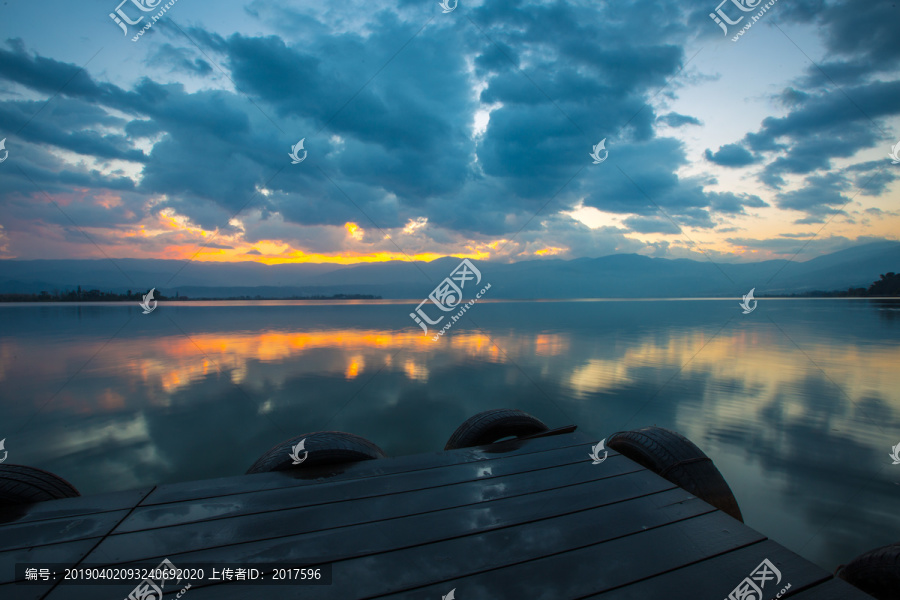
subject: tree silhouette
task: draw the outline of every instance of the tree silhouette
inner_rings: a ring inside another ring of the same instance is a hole
[[[900,296],[900,276],[892,272],[880,275],[880,280],[873,283],[868,289],[868,295],[875,296]]]

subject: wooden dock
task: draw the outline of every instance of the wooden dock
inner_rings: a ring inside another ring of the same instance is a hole
[[[790,583],[782,598],[801,600],[872,600],[868,596],[625,457],[610,450],[607,460],[595,465],[587,456],[594,441],[577,432],[476,448],[296,470],[165,485],[139,490],[45,502],[0,513],[0,597],[4,600],[70,599],[117,600],[126,598],[138,581],[83,585],[58,581],[16,583],[15,564],[116,565],[169,561],[176,566],[204,564],[207,572],[219,565],[278,563],[287,566],[331,564],[331,585],[260,585],[196,582],[182,595],[188,600],[221,600],[410,598],[440,600],[447,596],[456,600],[543,599],[728,600],[729,594],[767,558],[781,572],[781,582],[767,581],[763,600],[771,599]],[[165,600],[173,600],[184,588],[171,582],[165,586]]]

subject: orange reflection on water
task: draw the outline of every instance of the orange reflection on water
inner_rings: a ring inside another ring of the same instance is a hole
[[[350,359],[350,363],[347,367],[345,374],[345,378],[349,380],[357,377],[360,371],[362,365],[363,369],[365,363],[362,355],[357,355]]]
[[[65,381],[72,376],[72,365],[84,365],[75,383],[68,386],[53,404],[55,408],[115,411],[128,403],[129,393],[121,391],[139,385],[148,391],[149,402],[154,406],[168,406],[173,394],[203,380],[220,378],[250,389],[266,385],[279,387],[289,379],[305,375],[329,375],[351,380],[361,377],[366,369],[394,368],[405,374],[408,379],[423,383],[430,377],[429,360],[435,355],[446,356],[448,365],[459,361],[461,357],[496,363],[507,361],[506,354],[485,334],[462,331],[433,340],[418,329],[409,330],[343,329],[308,331],[283,331],[276,330],[197,333],[107,339],[81,338],[77,342],[52,345],[52,358],[48,359],[46,346],[26,338],[4,339],[0,345],[0,382],[8,382],[16,378]],[[533,336],[507,335],[494,338],[504,350],[514,353],[533,350],[536,344]],[[81,381],[104,380],[116,377],[118,385],[89,393],[88,403],[75,389]],[[22,372],[21,365],[28,365],[27,371]],[[548,342],[540,341],[537,346],[545,346]],[[85,364],[85,356],[93,358]]]
[[[414,359],[411,358],[404,362],[403,369],[404,373],[406,374],[408,379],[423,382],[427,382],[429,375],[429,370],[425,365],[416,363]]]
[[[800,342],[802,353],[777,329],[772,327],[718,332],[672,329],[627,339],[595,339],[566,333],[500,331],[488,334],[472,329],[455,331],[434,341],[420,330],[338,329],[307,331],[280,330],[213,332],[108,339],[80,338],[77,342],[48,345],[26,338],[4,338],[0,344],[0,382],[14,387],[28,381],[64,382],[73,376],[75,366],[85,365],[54,402],[53,409],[117,412],[130,402],[134,389],[143,388],[151,405],[164,406],[173,401],[174,393],[206,380],[238,384],[249,393],[284,388],[298,378],[334,377],[347,381],[384,369],[403,374],[408,380],[426,384],[434,372],[470,361],[474,363],[515,363],[541,377],[558,378],[575,399],[612,393],[650,378],[660,387],[708,375],[711,381],[740,382],[750,401],[725,404],[716,401],[719,388],[709,387],[709,396],[697,400],[709,416],[719,412],[727,419],[741,418],[757,409],[761,402],[773,401],[784,389],[799,389],[807,378],[827,376],[829,389],[837,387],[855,402],[867,397],[880,397],[900,409],[895,389],[900,389],[900,352],[893,345],[842,343],[808,334]],[[809,410],[788,400],[782,405],[787,412]]]
[[[346,329],[341,330],[302,332],[265,331],[260,333],[202,334],[191,335],[191,339],[183,338],[170,338],[174,345],[167,354],[172,355],[196,355],[198,351],[211,356],[237,355],[263,361],[278,361],[301,352],[317,349],[336,348],[348,350],[368,348],[372,349],[427,348],[431,346],[430,338],[408,332],[400,332]]]
[[[569,336],[557,334],[538,334],[535,339],[535,353],[539,356],[557,356],[568,353],[569,347]]]

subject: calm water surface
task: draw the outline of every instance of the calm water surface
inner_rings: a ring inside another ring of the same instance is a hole
[[[325,429],[345,430],[371,439],[392,456],[441,450],[453,430],[466,418],[487,408],[518,407],[539,417],[552,427],[573,423],[597,440],[621,430],[656,424],[683,433],[711,456],[733,489],[749,525],[829,570],[868,549],[900,540],[900,465],[891,465],[890,449],[900,442],[900,304],[870,300],[760,300],[757,311],[743,316],[734,299],[650,301],[480,302],[443,338],[433,343],[408,317],[413,306],[396,303],[161,303],[155,312],[143,316],[139,307],[125,304],[0,305],[0,439],[6,438],[9,462],[39,467],[61,475],[88,494],[187,480],[242,474],[271,445],[298,434]]]

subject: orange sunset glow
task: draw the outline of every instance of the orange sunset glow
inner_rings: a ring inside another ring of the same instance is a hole
[[[288,331],[238,332],[226,334],[202,333],[156,337],[140,342],[113,340],[106,344],[102,340],[77,348],[78,354],[99,352],[83,375],[88,379],[102,376],[115,364],[127,364],[121,374],[159,392],[154,401],[167,405],[169,396],[208,378],[222,378],[251,390],[267,385],[283,386],[288,378],[304,374],[326,376],[352,381],[383,369],[400,371],[411,381],[426,382],[432,372],[442,367],[436,360],[439,351],[442,361],[477,361],[506,365],[532,355],[548,373],[556,372],[555,361],[567,361],[573,348],[570,334],[505,334],[492,336],[470,331],[442,338],[440,345],[420,333],[383,330],[342,329],[322,331]],[[684,374],[711,372],[727,380],[747,380],[760,390],[761,397],[775,395],[784,385],[791,385],[790,373],[803,374],[811,362],[828,369],[829,377],[849,389],[860,389],[889,399],[900,386],[900,373],[894,368],[900,357],[896,348],[872,346],[811,347],[803,355],[777,343],[778,331],[766,333],[738,331],[709,340],[703,332],[690,332],[671,336],[663,343],[650,339],[624,349],[625,354],[604,358],[588,354],[571,371],[558,373],[574,397],[588,397],[635,383],[641,365],[684,366]],[[56,410],[117,411],[128,405],[127,395],[108,387],[86,405],[69,389],[54,406]],[[4,359],[0,356],[0,385],[19,375],[5,367],[13,354],[23,359],[41,354],[40,348],[23,339],[2,346]],[[29,376],[51,381],[65,378],[68,360],[32,363]],[[868,365],[865,382],[856,381],[858,364]],[[770,346],[770,353],[755,353],[749,350],[760,345]]]

